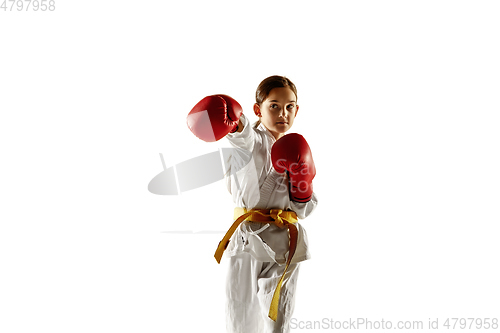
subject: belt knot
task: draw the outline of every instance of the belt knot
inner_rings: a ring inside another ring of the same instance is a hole
[[[283,210],[281,209],[271,209],[270,211],[270,215],[273,219],[275,224],[280,227],[283,228],[285,225],[285,223],[280,215],[282,214]]]

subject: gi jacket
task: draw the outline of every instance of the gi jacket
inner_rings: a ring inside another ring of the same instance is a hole
[[[228,133],[227,137],[232,146],[240,149],[234,150],[225,163],[228,167],[225,178],[228,189],[236,206],[249,209],[271,209],[294,210],[300,220],[310,215],[317,205],[317,197],[313,192],[311,200],[305,203],[300,203],[289,200],[288,179],[286,173],[279,174],[273,167],[271,160],[271,148],[276,140],[266,127],[257,121],[251,127],[248,120],[243,113],[240,119],[244,126],[243,132]],[[240,252],[247,252],[259,261],[285,264],[288,255],[289,245],[288,229],[279,227],[272,223],[260,223],[245,221],[238,228],[234,234],[225,252],[227,256],[232,256]],[[300,224],[296,223],[298,231],[298,244],[291,263],[299,262],[310,258],[306,231]],[[238,170],[235,175],[231,175],[231,168]],[[251,156],[251,161],[241,168],[247,161]]]

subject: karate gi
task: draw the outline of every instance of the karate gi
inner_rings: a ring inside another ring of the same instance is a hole
[[[288,229],[279,227],[272,223],[260,223],[245,221],[237,229],[233,235],[225,252],[229,262],[229,267],[226,284],[226,324],[228,333],[244,333],[289,332],[290,320],[293,313],[295,292],[300,262],[310,258],[306,232],[299,222],[295,224],[298,230],[298,238],[296,250],[282,284],[276,323],[268,317],[271,300],[278,281],[284,271],[289,249],[289,238]],[[240,119],[244,126],[243,132],[230,133],[226,137],[235,149],[226,162],[226,174],[231,175],[231,168],[238,170],[235,175],[226,177],[226,183],[236,206],[248,209],[272,209],[293,210],[299,219],[305,219],[317,206],[317,197],[313,192],[311,200],[305,203],[292,202],[289,197],[287,173],[278,174],[273,167],[271,160],[271,148],[276,140],[263,124],[255,123],[251,127],[247,118],[243,114]],[[248,164],[242,166],[248,159],[250,153],[252,158]]]

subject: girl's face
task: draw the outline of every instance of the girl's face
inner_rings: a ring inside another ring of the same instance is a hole
[[[254,113],[260,118],[261,122],[273,135],[277,139],[284,135],[284,133],[290,129],[293,123],[295,117],[298,111],[299,107],[296,103],[296,97],[293,91],[287,87],[282,87],[278,88],[275,88],[271,90],[267,98],[262,102],[260,106],[256,103],[254,106]]]

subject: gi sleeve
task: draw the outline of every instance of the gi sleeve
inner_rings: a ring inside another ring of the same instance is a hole
[[[307,202],[302,203],[298,202],[290,201],[290,203],[292,210],[296,213],[298,218],[300,219],[304,219],[312,213],[315,209],[317,205],[318,201],[318,199],[315,193],[313,192],[311,199]]]
[[[256,138],[256,134],[251,125],[247,117],[243,113],[240,118],[240,119],[243,124],[244,128],[241,132],[236,132],[227,134],[226,136],[232,146],[244,149],[250,152],[254,151],[253,150]]]
[[[230,133],[226,136],[230,143],[235,149],[231,149],[229,155],[224,159],[227,167],[226,177],[226,184],[228,191],[232,194],[234,203],[240,207],[253,207],[259,200],[260,196],[258,175],[253,155],[253,151],[256,145],[256,140],[259,140],[259,136],[256,132],[246,116],[243,113],[240,119],[244,127],[241,132]]]

